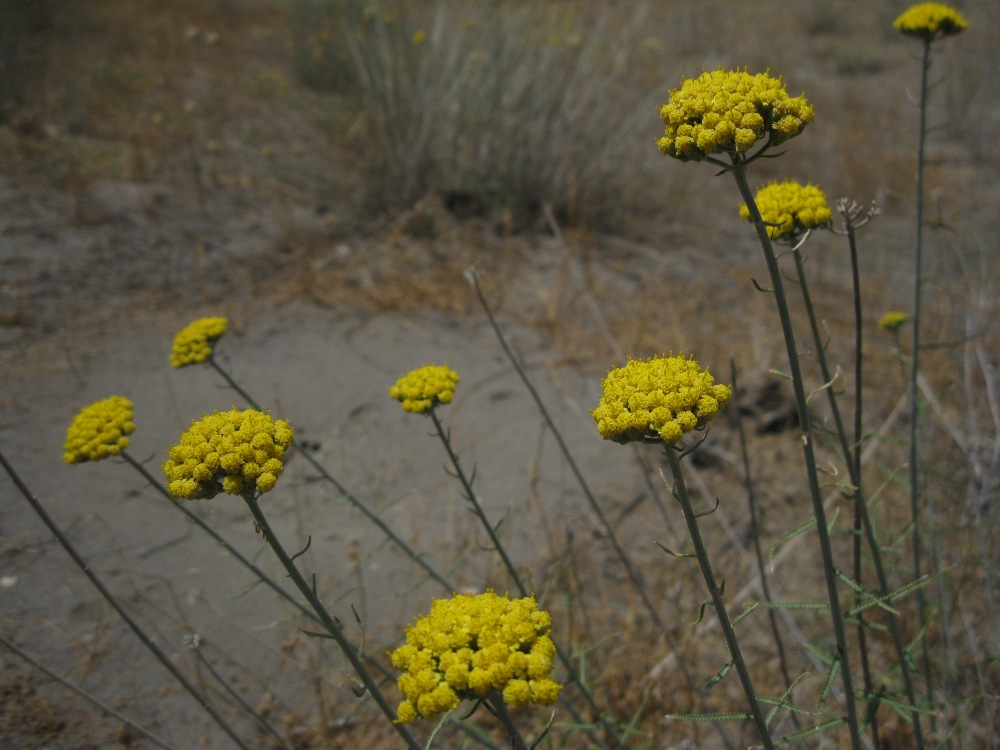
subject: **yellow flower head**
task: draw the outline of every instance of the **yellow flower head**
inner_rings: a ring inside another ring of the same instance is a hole
[[[878,327],[883,330],[892,332],[897,330],[912,317],[909,314],[898,310],[893,310],[885,313],[880,319],[878,323]]]
[[[790,179],[780,183],[773,181],[758,190],[755,196],[755,201],[764,221],[778,226],[769,226],[768,231],[771,238],[789,237],[793,239],[806,230],[824,225],[831,221],[832,215],[825,195],[821,189],[811,184],[803,185]],[[740,214],[742,218],[750,220],[750,213],[746,204],[740,204]]]
[[[178,333],[174,338],[170,361],[172,367],[179,368],[204,362],[212,356],[214,343],[226,332],[228,321],[223,317],[206,317],[194,321]]]
[[[190,499],[210,499],[220,492],[236,495],[271,491],[283,470],[283,457],[294,436],[288,421],[271,419],[270,415],[251,409],[240,411],[235,408],[227,412],[215,412],[193,422],[191,427],[182,435],[179,443],[171,448],[162,468],[168,482],[168,489],[172,497]]]
[[[902,13],[893,23],[894,29],[904,34],[929,40],[939,36],[945,36],[957,34],[966,29],[968,24],[965,18],[953,8],[943,3],[928,2],[915,4]]]
[[[410,372],[398,380],[389,390],[390,397],[401,402],[405,411],[420,414],[428,414],[436,405],[450,403],[459,380],[458,373],[444,366],[427,365]]]
[[[64,450],[64,460],[70,464],[88,461],[97,461],[112,455],[118,455],[129,443],[128,435],[134,431],[135,427],[133,420],[133,405],[129,399],[119,396],[113,396],[94,403],[82,409],[76,416],[68,429]]]
[[[714,378],[692,358],[681,356],[654,357],[644,360],[631,360],[623,367],[611,370],[602,383],[603,395],[598,407],[591,412],[602,437],[623,444],[631,441],[653,439],[673,444],[687,432],[699,428],[715,416],[721,406],[732,397],[728,386],[714,384]]]
[[[551,618],[547,612],[538,610],[534,596],[512,600],[489,591],[479,595],[455,595],[450,599],[433,601],[429,615],[416,620],[406,631],[405,643],[390,654],[393,665],[402,672],[396,683],[405,697],[397,711],[398,721],[404,723],[456,708],[461,700],[482,697],[492,690],[499,691],[508,705],[551,704],[557,699],[562,686],[549,678],[556,650],[550,636]]]
[[[670,100],[659,111],[665,126],[665,135],[657,141],[661,152],[684,161],[700,160],[717,153],[741,154],[747,151],[760,139],[767,138],[767,146],[773,146],[799,134],[814,118],[813,108],[803,96],[790,98],[781,79],[765,73],[752,75],[743,70],[727,71],[719,69],[682,82],[681,88],[670,90]]]

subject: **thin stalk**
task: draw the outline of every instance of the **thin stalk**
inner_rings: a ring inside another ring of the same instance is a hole
[[[853,490],[855,518],[854,561],[854,580],[860,584],[860,541],[862,534],[867,543],[875,570],[881,597],[888,596],[891,592],[880,547],[876,538],[862,487],[861,476],[862,427],[860,417],[863,391],[861,386],[863,349],[859,267],[857,260],[856,228],[870,219],[873,214],[858,224],[853,223],[857,213],[857,205],[844,203],[841,212],[845,219],[845,232],[848,237],[851,251],[856,334],[855,339],[855,374],[856,390],[855,401],[854,440],[849,441],[833,388],[826,388],[828,400],[845,465],[848,470]],[[794,256],[800,289],[813,337],[817,361],[824,382],[829,383],[832,378],[824,344],[819,329],[800,252],[794,251]],[[916,695],[908,656],[897,616],[894,612],[888,612],[889,626],[899,661],[905,692],[912,706],[916,706]],[[867,696],[876,696],[868,662],[866,635],[862,622],[859,626],[860,652]],[[916,710],[911,712],[917,749],[925,747]],[[871,717],[873,732],[877,734],[875,713]],[[879,746],[876,736],[875,746]]]
[[[437,434],[444,446],[448,455],[456,476],[461,483],[467,499],[472,507],[473,511],[484,527],[522,597],[530,595],[506,550],[498,536],[494,527],[489,521],[473,488],[473,478],[468,476],[461,466],[460,461],[451,444],[449,431],[444,428],[434,407],[429,413],[434,423]],[[557,655],[593,712],[598,715],[603,715],[591,692],[580,679],[569,657],[558,643],[555,643]],[[613,726],[607,725],[616,743],[621,742],[616,730]],[[592,740],[603,746],[599,738],[591,736]]]
[[[173,497],[162,483],[158,481],[145,467],[127,452],[123,450],[120,455],[142,475],[150,485],[165,497],[190,520],[206,533],[262,582],[288,602],[298,609],[300,613],[320,624],[318,617],[300,601],[293,596],[265,572],[254,564],[202,519],[184,504],[191,501],[179,500]]]
[[[844,691],[844,699],[853,750],[861,750],[860,730],[854,698],[853,681],[848,653],[845,626],[837,588],[836,570],[825,510],[821,493],[812,437],[806,396],[795,336],[781,274],[769,235],[747,180],[745,162],[735,161],[731,170],[741,195],[748,209],[763,250],[785,342],[801,432],[801,437],[810,493],[823,563],[823,567]]]
[[[491,524],[484,511],[472,486],[472,480],[466,474],[462,468],[459,459],[452,446],[449,432],[443,426],[434,407],[429,413],[435,426],[437,434],[445,448],[456,476],[462,485],[466,499],[469,503],[474,513],[481,522],[510,576],[522,597],[528,596],[528,592],[506,550],[498,536],[495,527]]]
[[[715,577],[705,545],[701,536],[697,521],[684,481],[679,458],[673,446],[665,445],[665,452],[674,481],[673,494],[681,506],[699,565],[721,625],[726,643],[733,661],[749,706],[752,718],[766,750],[773,750],[774,746],[766,720],[761,708],[747,667],[722,597],[722,591]]]
[[[322,478],[328,482],[352,505],[359,510],[373,523],[397,546],[414,561],[433,579],[450,593],[454,589],[443,576],[436,571],[428,562],[390,528],[379,516],[368,508],[363,502],[350,492],[320,464],[310,451],[297,441],[293,441],[293,445],[319,473]],[[207,361],[246,402],[250,406],[263,412],[262,407],[233,379],[231,375],[211,357]]]
[[[225,719],[221,716],[160,647],[129,614],[82,557],[23,481],[1,451],[0,462],[26,500],[70,557],[134,633],[178,682],[198,703],[205,711],[242,750],[249,750],[248,746],[244,743]]]
[[[206,668],[213,678],[239,706],[253,718],[265,732],[275,739],[285,750],[293,750],[283,736],[257,711],[252,707],[248,703],[216,669],[200,650],[200,643],[191,646],[193,651],[201,664]]]
[[[114,718],[130,729],[141,735],[157,746],[169,750],[177,750],[175,747],[119,712],[90,693],[47,668],[6,638],[0,635],[0,643],[27,662],[32,666],[87,701],[103,713]]]
[[[421,746],[403,724],[395,722],[396,712],[388,703],[357,650],[345,635],[338,620],[329,614],[313,587],[305,579],[283,547],[260,508],[257,497],[253,494],[246,494],[244,499],[267,542],[289,575],[295,585],[312,607],[324,627],[337,643],[368,692],[402,739],[411,750],[423,750]]]
[[[490,711],[497,717],[511,741],[511,750],[528,750],[528,746],[516,726],[505,703],[501,694],[497,691],[493,689],[488,695],[484,701]]]
[[[542,400],[507,343],[483,294],[475,273],[469,272],[465,275],[473,287],[480,303],[505,354],[524,384],[550,429],[571,471],[584,494],[593,512],[600,522],[623,566],[633,587],[639,596],[653,621],[660,630],[666,632],[662,619],[650,600],[637,571],[625,552],[615,532],[606,517]]]
[[[923,43],[923,51],[921,63],[921,83],[919,105],[919,126],[916,183],[916,231],[914,257],[914,302],[913,311],[910,380],[909,384],[910,418],[909,472],[912,531],[913,577],[919,580],[922,570],[922,544],[920,510],[919,466],[920,456],[918,440],[919,398],[918,384],[920,349],[920,331],[923,281],[922,272],[923,261],[924,185],[927,107],[932,38],[926,38]],[[933,702],[933,686],[929,650],[924,643],[922,664],[927,700]],[[919,626],[924,627],[927,622],[927,603],[922,591],[917,591]],[[933,730],[936,721],[932,715],[931,724]]]
[[[835,428],[848,472],[851,479],[854,511],[852,548],[853,556],[853,578],[858,584],[862,584],[862,519],[867,511],[861,487],[860,465],[861,427],[861,318],[859,288],[857,274],[856,252],[853,229],[849,228],[852,268],[854,279],[855,327],[855,385],[854,440],[849,442],[842,420],[825,353],[825,344],[820,333],[810,293],[801,252],[796,248],[792,253],[795,262],[800,288],[813,337],[816,354],[834,420]],[[863,613],[858,614],[857,632],[865,696],[875,696],[874,685],[868,651],[867,635]],[[880,747],[877,713],[877,707],[869,706],[869,728],[875,748]],[[855,603],[860,604],[860,594]],[[900,654],[901,662],[906,654]],[[878,555],[877,549],[872,553]]]
[[[469,269],[466,275],[505,355],[527,389],[557,442],[570,469],[582,490],[592,510],[601,523],[633,586],[650,615],[676,656],[677,667],[690,686],[696,686],[693,676],[682,658],[680,646],[667,628],[652,604],[638,575],[580,470],[540,396],[508,344],[483,293],[475,272]],[[733,743],[718,725],[714,725],[726,747],[731,748]],[[698,692],[699,701],[704,703],[704,697]]]
[[[745,475],[745,482],[751,521],[751,531],[762,592],[765,602],[773,603],[767,578],[763,552],[760,540],[760,529],[757,508],[757,494],[752,477],[745,428],[738,404],[734,404],[734,412]],[[790,688],[792,684],[783,641],[777,623],[777,611],[768,607],[767,614],[778,654],[780,666],[786,689]],[[734,395],[738,393],[737,371],[735,361],[731,360],[731,387]],[[791,716],[797,730],[802,728],[794,711]]]

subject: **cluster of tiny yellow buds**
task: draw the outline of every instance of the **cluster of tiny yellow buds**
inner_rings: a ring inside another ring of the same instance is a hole
[[[904,34],[928,40],[941,36],[953,35],[959,33],[967,28],[968,24],[965,18],[957,11],[948,5],[940,3],[928,2],[913,5],[896,18],[893,24],[894,29]]]
[[[715,416],[720,408],[732,397],[731,389],[724,385],[715,385],[713,376],[692,358],[681,355],[654,357],[644,360],[630,360],[624,367],[612,369],[602,382],[603,395],[597,408],[591,412],[603,437],[623,444],[632,441],[661,440],[669,445],[675,443],[687,432],[701,427]]]
[[[759,189],[755,196],[755,201],[764,221],[768,223],[768,233],[772,239],[785,238],[795,239],[806,230],[826,225],[832,220],[832,212],[828,205],[826,196],[820,188],[811,184],[803,185],[795,181],[787,180],[780,183],[773,181]],[[741,218],[750,220],[750,212],[746,204],[741,204],[739,209]]]
[[[405,411],[420,414],[426,414],[437,405],[450,403],[459,380],[458,373],[445,366],[427,365],[407,373],[397,381],[389,390],[390,397],[401,402]]]
[[[70,464],[88,461],[97,461],[112,455],[118,455],[129,443],[128,435],[134,431],[135,427],[133,420],[133,405],[129,399],[119,396],[112,396],[106,399],[96,402],[82,409],[76,416],[68,429],[64,450],[64,460]]]
[[[665,126],[665,135],[657,141],[661,152],[684,161],[701,160],[716,153],[742,154],[766,136],[768,146],[773,146],[799,134],[814,118],[813,108],[803,96],[793,98],[788,95],[780,78],[771,77],[768,72],[752,75],[743,70],[728,71],[720,70],[705,72],[697,78],[684,80],[679,88],[671,90],[669,101],[659,111]]]
[[[430,613],[407,628],[405,643],[390,654],[393,665],[402,672],[396,683],[405,697],[398,707],[397,721],[404,723],[456,708],[461,700],[481,698],[491,691],[498,691],[507,705],[552,704],[558,697],[562,685],[549,678],[556,650],[550,636],[551,618],[547,612],[538,609],[534,596],[511,600],[506,595],[502,597],[490,590],[480,595],[455,595],[450,599],[433,601]]]
[[[167,487],[172,497],[188,499],[209,499],[221,492],[240,496],[271,491],[283,470],[283,460],[286,449],[292,442],[293,434],[288,422],[284,420],[273,420],[270,415],[251,409],[240,411],[235,408],[227,412],[215,412],[193,422],[191,427],[182,435],[179,443],[171,448],[162,468],[168,482]]]
[[[223,317],[206,317],[194,321],[178,333],[174,338],[170,361],[172,367],[179,368],[204,362],[212,356],[214,342],[220,338],[227,330],[228,320]]]
[[[898,330],[904,324],[911,319],[911,315],[902,311],[896,310],[885,312],[878,322],[878,327],[883,330],[891,332]]]

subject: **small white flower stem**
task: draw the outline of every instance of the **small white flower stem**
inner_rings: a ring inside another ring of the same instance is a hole
[[[707,549],[701,536],[696,515],[691,504],[684,480],[679,457],[674,446],[664,443],[664,450],[674,481],[672,489],[673,495],[681,506],[690,537],[694,547],[696,557],[723,631],[724,637],[745,694],[752,718],[766,750],[773,750],[774,746],[768,727],[724,602],[721,588],[718,583],[711,565]]]
[[[293,445],[318,472],[329,483],[352,505],[359,510],[387,536],[390,540],[419,565],[434,580],[448,592],[454,591],[454,587],[408,544],[401,538],[375,513],[368,508],[362,501],[349,491],[321,465],[311,452],[299,442],[293,440]],[[235,391],[252,407],[258,410],[264,411],[240,385],[233,379],[231,375],[211,357],[206,361],[224,378],[229,386]]]
[[[511,750],[528,750],[527,744],[514,723],[506,704],[501,693],[495,690],[491,690],[483,700],[490,712],[494,714],[500,722],[511,741]]]
[[[821,493],[805,390],[799,359],[798,349],[783,283],[783,279],[768,232],[747,179],[746,162],[734,157],[731,172],[750,215],[764,254],[784,338],[801,431],[801,437],[810,493],[819,541],[828,596],[844,692],[844,700],[850,732],[852,750],[861,750],[860,728],[857,714],[845,625],[837,587],[836,569],[826,514]]]
[[[132,631],[179,683],[242,750],[249,750],[248,746],[244,743],[229,724],[188,679],[163,650],[128,613],[81,556],[72,544],[24,482],[4,455],[0,451],[0,462],[21,493],[58,542],[104,598],[115,610]]]
[[[305,579],[278,539],[260,508],[257,495],[248,493],[243,497],[263,535],[294,583],[313,609],[324,627],[338,644],[368,692],[403,740],[411,750],[423,750],[421,746],[403,724],[395,722],[397,715],[395,710],[390,706],[354,645],[346,637],[337,619],[330,615],[313,588]]]

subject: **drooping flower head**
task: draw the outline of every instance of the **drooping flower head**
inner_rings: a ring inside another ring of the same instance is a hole
[[[557,698],[562,686],[549,678],[556,650],[550,636],[551,616],[538,608],[534,596],[511,600],[489,591],[478,595],[454,595],[451,599],[434,600],[429,615],[418,619],[406,630],[405,643],[390,654],[393,665],[402,672],[396,683],[405,697],[397,709],[398,721],[404,723],[456,708],[461,700],[481,698],[491,691],[498,691],[507,705],[552,704]]]
[[[437,405],[450,403],[459,380],[458,373],[445,366],[428,365],[411,371],[397,381],[389,390],[390,397],[400,401],[405,411],[420,414],[426,414]]]
[[[928,2],[913,5],[896,18],[893,24],[894,29],[906,35],[913,36],[927,40],[957,34],[966,29],[968,24],[965,18],[953,8],[943,3]]]
[[[646,360],[630,360],[624,367],[612,369],[602,382],[603,395],[597,408],[591,412],[602,437],[622,444],[632,441],[660,440],[672,445],[687,432],[703,427],[732,396],[730,387],[715,384],[713,376],[692,358],[681,355],[653,357]]]
[[[223,317],[205,317],[194,321],[177,333],[174,339],[170,360],[172,367],[179,368],[204,362],[212,356],[214,343],[226,332],[228,323],[227,319]]]
[[[70,464],[88,461],[98,461],[109,456],[118,455],[129,443],[128,435],[134,431],[135,427],[133,420],[133,404],[129,399],[119,396],[113,396],[96,402],[80,410],[73,420],[68,430],[64,449],[64,460]]]
[[[167,488],[173,497],[188,499],[209,499],[221,492],[236,495],[258,492],[263,493],[271,490],[282,472],[284,455],[294,436],[287,420],[273,420],[270,415],[253,409],[240,411],[235,408],[227,412],[215,412],[192,422],[192,426],[182,434],[180,442],[171,448],[162,468],[168,482]]]
[[[897,330],[905,323],[911,319],[911,315],[902,311],[897,310],[893,310],[885,313],[880,319],[877,326],[882,330],[892,332]]]
[[[755,196],[755,201],[764,221],[777,226],[768,226],[768,232],[771,239],[784,238],[794,240],[807,230],[828,224],[832,217],[832,212],[828,205],[826,196],[820,188],[811,184],[804,185],[792,180],[786,180],[780,183],[773,181],[759,189]],[[743,219],[750,220],[750,211],[745,203],[740,206],[740,215]]]
[[[669,101],[659,111],[665,127],[665,135],[657,141],[661,152],[684,161],[704,159],[714,154],[744,154],[759,141],[766,138],[766,147],[777,145],[799,134],[814,118],[813,108],[803,96],[793,98],[788,95],[781,79],[770,76],[768,72],[752,75],[743,70],[727,71],[719,69],[692,79],[685,79],[679,88],[671,90]]]

